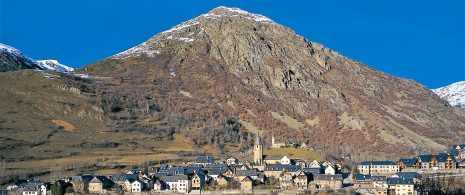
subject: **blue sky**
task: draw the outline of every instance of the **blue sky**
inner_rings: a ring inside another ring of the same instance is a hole
[[[110,1],[100,0],[42,0],[0,0],[0,42],[13,46],[34,59],[56,59],[69,66],[80,67],[125,50],[146,40],[154,35],[221,5],[240,8],[252,13],[262,14],[283,25],[292,29],[298,34],[312,41],[320,43],[351,58],[364,63],[374,68],[398,77],[413,79],[429,88],[435,88],[465,80],[465,1],[461,0],[440,1],[436,0],[401,0],[379,1],[367,0],[363,1],[331,0],[318,1],[308,0],[297,1],[289,0],[284,1],[260,0],[180,0],[162,1],[146,0],[132,1],[114,0]]]

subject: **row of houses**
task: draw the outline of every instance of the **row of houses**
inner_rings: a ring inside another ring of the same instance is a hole
[[[387,195],[385,194],[394,195],[410,195],[417,194],[418,189],[415,189],[415,185],[421,183],[421,175],[415,172],[400,172],[394,174],[390,176],[376,176],[369,174],[354,174],[354,188],[359,192],[364,194],[381,195]]]
[[[447,153],[440,153],[435,155],[431,154],[420,155],[416,157],[410,158],[401,158],[398,162],[399,168],[402,170],[410,171],[427,170],[425,171],[434,170],[451,170],[459,168],[465,168],[465,159],[457,163],[455,156]]]
[[[72,191],[79,193],[107,193],[113,191],[122,191],[134,193],[138,193],[146,191],[169,191],[175,193],[199,193],[211,186],[217,186],[225,188],[232,188],[246,192],[251,191],[256,185],[263,185],[270,180],[277,181],[272,186],[286,189],[293,188],[304,189],[312,187],[319,188],[333,188],[337,189],[342,188],[342,183],[343,179],[340,170],[340,165],[323,161],[320,162],[315,160],[309,163],[298,159],[294,159],[287,161],[285,156],[281,156],[278,161],[262,166],[253,166],[248,163],[239,163],[231,157],[226,160],[226,163],[215,163],[213,156],[197,156],[195,163],[181,166],[175,166],[166,164],[150,167],[145,172],[138,170],[130,170],[119,174],[97,175],[63,176],[55,180],[64,188],[72,188]],[[37,185],[28,192],[25,187],[10,185],[10,189],[14,189],[21,194],[45,194],[44,190],[50,190],[50,184],[46,185],[36,182]]]
[[[420,155],[412,158],[401,158],[398,162],[390,161],[364,161],[358,164],[357,167],[358,171],[362,174],[387,175],[396,173],[402,171],[412,171],[416,172],[436,170],[453,170],[459,168],[465,168],[465,161],[457,162],[456,158],[452,155],[447,153],[440,153],[435,155],[431,154]]]

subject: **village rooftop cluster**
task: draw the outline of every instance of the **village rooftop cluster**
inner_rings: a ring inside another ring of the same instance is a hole
[[[397,161],[366,161],[359,163],[354,173],[341,173],[341,165],[336,163],[315,160],[308,162],[298,158],[291,159],[285,156],[263,155],[263,146],[258,135],[254,147],[254,157],[253,161],[231,157],[222,162],[215,162],[214,157],[210,155],[196,157],[195,163],[181,166],[175,166],[167,164],[162,164],[158,166],[149,167],[145,170],[129,170],[117,175],[97,175],[63,176],[59,178],[53,183],[41,183],[38,179],[20,180],[10,183],[5,193],[29,195],[29,194],[40,195],[49,194],[51,189],[60,189],[64,192],[108,194],[122,192],[140,193],[145,192],[166,192],[188,194],[199,194],[211,191],[233,190],[242,193],[252,193],[256,190],[308,190],[315,191],[340,190],[347,187],[365,194],[388,195],[394,194],[401,195],[417,194],[421,189],[423,178],[422,173],[431,172],[453,172],[465,167],[465,160],[459,162],[455,159],[465,159],[465,149],[465,145],[455,145],[446,153],[423,155],[408,159],[401,159]]]

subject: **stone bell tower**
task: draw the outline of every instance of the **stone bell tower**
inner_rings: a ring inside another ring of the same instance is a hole
[[[261,143],[259,134],[257,131],[256,138],[254,146],[254,164],[260,166],[264,165],[263,164],[263,145]]]

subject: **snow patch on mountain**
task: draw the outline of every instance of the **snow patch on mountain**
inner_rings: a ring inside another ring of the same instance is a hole
[[[272,20],[265,16],[258,14],[253,14],[241,9],[237,8],[231,8],[223,6],[221,6],[215,9],[219,9],[226,10],[224,11],[240,14],[238,15],[232,15],[235,16],[243,16],[248,19],[254,20],[258,22],[268,21],[273,22]]]
[[[465,81],[460,81],[462,82],[458,82],[451,84],[451,85],[431,90],[443,99],[449,102],[452,106],[456,107],[465,108]]]
[[[60,63],[56,60],[54,60],[48,59],[50,60],[38,60],[37,63],[46,70],[53,70],[61,72],[70,72],[74,71],[74,68],[64,65]]]
[[[143,43],[124,51],[109,57],[112,59],[125,59],[129,57],[139,56],[143,54],[145,54],[150,57],[154,57],[156,54],[160,54],[161,53],[157,50],[152,50],[147,43],[148,42],[143,42]]]

